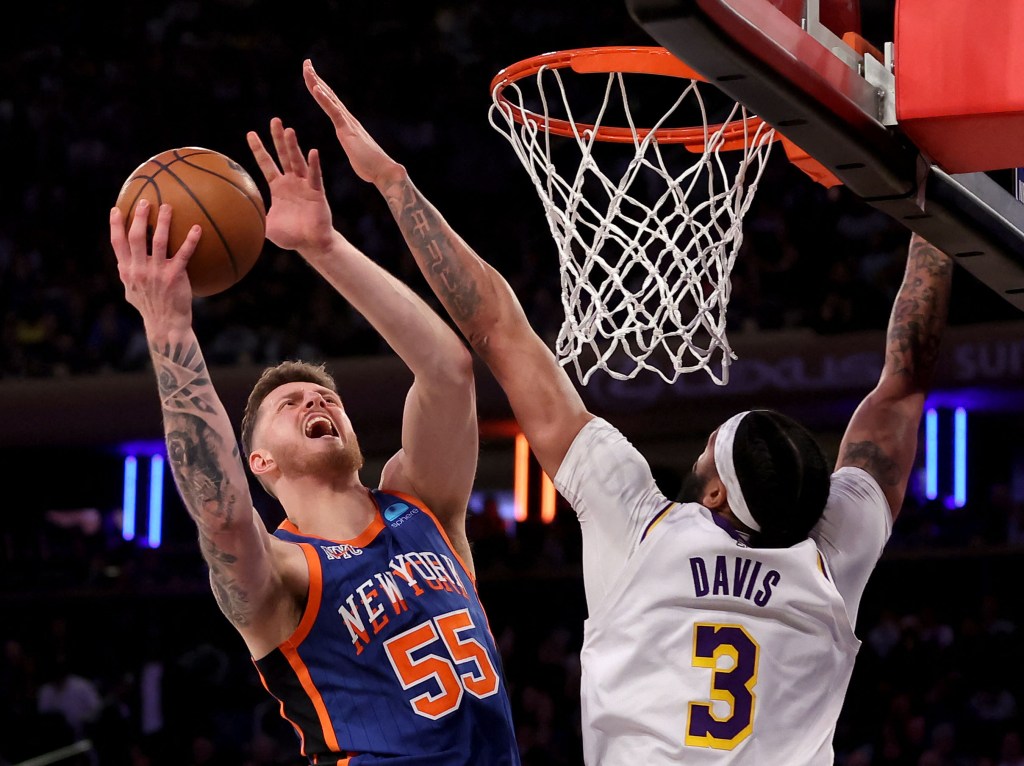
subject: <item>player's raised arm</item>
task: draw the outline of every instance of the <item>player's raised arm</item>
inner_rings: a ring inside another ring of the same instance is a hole
[[[179,493],[198,529],[201,551],[209,567],[211,585],[220,609],[251,644],[254,633],[269,616],[267,610],[277,608],[280,581],[271,560],[269,535],[254,509],[232,425],[211,381],[192,323],[192,293],[185,268],[200,238],[199,226],[193,227],[177,253],[167,256],[168,233],[172,212],[168,204],[161,207],[152,240],[152,251],[147,246],[148,201],[141,199],[127,235],[122,214],[115,206],[110,215],[110,235],[127,301],[141,313],[159,391],[169,461]]]
[[[953,267],[951,258],[914,233],[911,238],[904,278],[892,308],[887,334],[884,366],[878,383],[857,408],[843,437],[837,467],[860,466],[874,477],[884,492],[894,518],[899,513],[916,454],[918,431],[925,401],[937,361],[941,337],[946,325]]]
[[[464,335],[491,370],[508,397],[516,417],[545,471],[553,477],[578,431],[591,417],[575,388],[546,345],[532,329],[519,302],[505,279],[470,248],[412,182],[404,167],[389,157],[306,61],[303,72],[308,89],[333,122],[337,136],[356,173],[365,181],[372,182],[385,197],[422,273]]]
[[[319,154],[313,149],[304,157],[293,129],[287,128],[275,117],[269,126],[278,161],[270,156],[256,132],[248,133],[250,147],[271,189],[272,203],[267,220],[267,236],[280,247],[295,250],[371,323],[416,376],[405,403],[401,450],[388,463],[381,478],[382,487],[406,492],[423,500],[439,517],[460,553],[469,562],[469,550],[465,538],[465,515],[476,471],[478,452],[478,431],[472,359],[462,340],[416,293],[362,253],[334,228],[332,215],[324,189]]]

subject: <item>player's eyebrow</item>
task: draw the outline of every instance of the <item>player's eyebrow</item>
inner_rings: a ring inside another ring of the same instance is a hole
[[[309,389],[293,389],[293,390],[280,394],[275,397],[271,397],[271,401],[275,404],[301,399]],[[328,388],[320,386],[317,386],[312,389],[326,399],[330,399],[336,401],[340,401],[340,396],[334,391]]]

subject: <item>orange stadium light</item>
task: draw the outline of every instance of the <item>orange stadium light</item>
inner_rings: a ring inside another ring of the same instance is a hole
[[[515,520],[519,522],[525,522],[528,514],[529,486],[529,465],[530,447],[524,434],[518,433],[515,437],[514,462],[514,498]]]
[[[546,472],[542,472],[541,485],[541,502],[540,507],[541,519],[543,523],[550,523],[555,519],[556,505],[556,494],[553,482]]]
[[[515,435],[514,462],[514,514],[516,522],[524,522],[528,519],[530,505],[531,457],[530,446],[524,434],[520,432]],[[541,470],[540,499],[540,518],[543,523],[550,523],[554,520],[556,511],[556,491],[551,478]]]

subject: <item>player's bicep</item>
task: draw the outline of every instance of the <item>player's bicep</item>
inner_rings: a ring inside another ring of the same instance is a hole
[[[240,630],[248,629],[263,616],[268,604],[272,604],[280,595],[282,578],[275,568],[275,560],[271,553],[272,540],[257,512],[252,509],[250,524],[222,530],[199,526],[199,541],[201,552],[209,570],[210,585],[218,605],[229,621]]]
[[[482,339],[474,344],[505,393],[518,423],[543,469],[552,477],[556,474],[570,446],[580,430],[592,417],[586,408],[579,393],[542,339],[530,329],[520,311],[520,322],[506,323],[501,333]]]
[[[462,366],[454,363],[434,378],[417,378],[407,396],[403,415],[401,452],[389,461],[382,475],[382,488],[400,490],[421,498],[446,524],[454,513],[463,519],[476,473],[479,445],[475,385],[471,357],[466,350]]]
[[[841,443],[836,468],[857,467],[866,471],[878,482],[889,504],[893,518],[899,513],[916,455],[923,400],[923,395],[889,396],[883,383],[870,393],[856,410]]]

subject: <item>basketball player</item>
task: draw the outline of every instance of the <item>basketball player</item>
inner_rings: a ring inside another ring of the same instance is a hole
[[[186,267],[202,232],[195,226],[176,254],[166,253],[171,210],[163,206],[148,250],[145,203],[141,203],[128,232],[117,208],[110,212],[110,235],[127,299],[142,315],[161,398],[169,461],[181,496],[196,525],[217,603],[244,640],[264,684],[299,737],[301,752],[312,764],[441,764],[455,766],[520,763],[499,657],[475,588],[473,564],[465,531],[465,514],[477,463],[478,438],[471,356],[460,338],[408,288],[367,258],[333,228],[316,149],[304,158],[293,130],[275,118],[270,125],[277,163],[254,132],[247,138],[272,192],[266,236],[281,248],[296,250],[372,323],[415,374],[405,405],[401,449],[383,467],[379,489],[368,489],[359,478],[363,460],[349,414],[332,378],[323,367],[291,360],[265,370],[250,394],[242,423],[242,442],[250,471],[283,506],[287,519],[270,535],[255,510],[231,423],[211,381],[192,323],[192,297]]]
[[[734,414],[711,434],[678,501],[663,497],[644,458],[613,425],[589,412],[552,352],[530,327],[517,298],[504,279],[470,249],[415,187],[404,167],[389,158],[306,61],[304,75],[308,89],[332,121],[355,172],[384,194],[424,276],[507,394],[515,414],[541,464],[578,515],[583,537],[583,575],[589,614],[582,651],[582,729],[586,762],[591,766],[678,764],[737,764],[792,766],[833,763],[832,740],[860,642],[854,634],[859,600],[899,512],[915,456],[918,427],[946,319],[952,260],[916,236],[911,239],[905,277],[891,313],[884,366],[879,382],[852,415],[833,471],[810,432],[778,412],[758,410]]]

